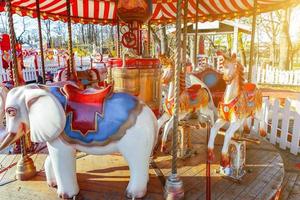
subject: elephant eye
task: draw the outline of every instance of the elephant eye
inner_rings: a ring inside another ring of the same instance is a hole
[[[10,116],[12,117],[16,116],[17,112],[18,111],[14,108],[12,107],[10,107],[6,109],[6,113]]]

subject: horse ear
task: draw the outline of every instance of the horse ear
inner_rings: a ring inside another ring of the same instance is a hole
[[[224,54],[221,50],[217,50],[216,53],[217,56],[224,56]]]
[[[231,57],[231,59],[232,59],[236,60],[237,56],[236,53],[233,53]]]

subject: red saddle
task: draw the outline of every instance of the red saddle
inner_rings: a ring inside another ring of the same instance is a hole
[[[103,107],[105,100],[112,92],[112,85],[108,85],[106,88],[99,90],[92,90],[88,89],[86,90],[82,90],[72,85],[66,85],[62,88],[67,98],[66,109],[66,114],[72,113],[72,129],[79,131],[84,135],[86,135],[88,131],[95,131],[97,128],[96,116],[98,113],[101,117],[103,114]]]
[[[187,92],[191,100],[195,100],[193,99],[197,98],[197,95],[200,89],[202,88],[201,85],[197,84],[195,84],[193,85],[188,88],[187,87]]]

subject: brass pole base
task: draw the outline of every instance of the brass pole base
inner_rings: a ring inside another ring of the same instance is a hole
[[[36,175],[36,167],[35,167],[32,159],[26,155],[27,156],[22,156],[20,160],[19,160],[17,164],[16,177],[19,180],[23,181],[28,180],[30,179]]]
[[[168,178],[165,185],[165,193],[164,195],[166,200],[180,200],[184,198],[184,193],[183,184],[181,180],[177,177],[177,174],[173,174],[168,177]]]

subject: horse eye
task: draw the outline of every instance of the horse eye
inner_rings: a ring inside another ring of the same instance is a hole
[[[6,109],[6,113],[10,116],[12,117],[16,116],[17,112],[18,111],[14,108],[12,107],[10,107]]]

